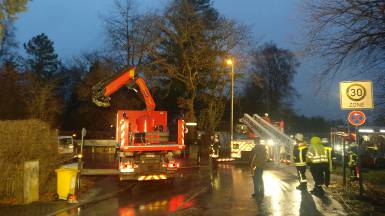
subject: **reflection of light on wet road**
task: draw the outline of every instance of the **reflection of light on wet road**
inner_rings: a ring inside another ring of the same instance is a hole
[[[129,204],[128,206],[119,208],[119,216],[126,216],[147,215],[156,215],[160,212],[171,213],[181,209],[185,209],[190,207],[194,204],[192,200],[186,200],[186,199],[185,195],[181,194],[172,197],[168,200],[159,200],[152,202],[140,205],[141,206],[134,206]]]
[[[269,203],[265,203],[266,208],[270,204],[271,206],[271,215],[297,215],[299,211],[299,208],[301,200],[301,193],[295,189],[295,185],[292,185],[286,182],[282,178],[282,176],[279,176],[270,170],[265,171],[263,176],[265,189],[265,197],[271,199],[264,199],[271,201]]]
[[[175,214],[188,215],[192,212],[196,215],[224,216],[231,215],[241,216],[270,215],[280,216],[311,215],[343,215],[343,208],[334,200],[325,201],[306,193],[301,194],[295,187],[298,183],[295,168],[287,166],[269,166],[264,172],[263,176],[264,180],[265,196],[262,202],[258,202],[250,196],[253,192],[253,184],[250,170],[247,165],[239,164],[219,164],[217,169],[210,173],[211,187],[207,191],[206,188],[210,186],[206,175],[204,180],[194,184],[188,184],[195,181],[196,179],[181,180],[171,185],[165,184],[141,184],[129,191],[125,192],[114,198],[99,202],[96,204],[82,207],[81,215],[108,215],[133,216],[144,215],[148,216],[159,215],[171,215]]]
[[[271,197],[271,210],[272,208],[274,214],[272,215],[281,215],[281,209],[280,202],[282,195],[281,191],[280,182],[272,173],[268,172],[265,171],[264,175],[263,175],[265,190],[265,196],[267,196]]]
[[[135,213],[135,209],[133,208],[120,208],[119,211],[119,216],[133,216],[137,215]]]

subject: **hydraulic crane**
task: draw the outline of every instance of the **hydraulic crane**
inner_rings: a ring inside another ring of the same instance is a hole
[[[93,86],[92,91],[92,100],[97,106],[106,107],[110,106],[110,96],[124,86],[127,86],[130,90],[136,85],[143,96],[146,106],[146,110],[118,110],[116,121],[116,130],[117,156],[120,174],[120,180],[157,180],[166,179],[174,176],[179,167],[179,163],[174,157],[180,155],[185,146],[184,141],[185,126],[183,120],[179,119],[177,123],[178,128],[177,141],[169,141],[169,132],[167,124],[167,111],[155,111],[155,103],[151,95],[143,78],[135,76],[135,67],[132,67],[127,70],[119,74],[100,82]]]

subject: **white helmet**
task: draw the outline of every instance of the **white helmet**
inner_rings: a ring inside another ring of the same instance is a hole
[[[304,137],[303,135],[304,134],[299,133],[295,134],[295,139],[299,141],[303,141]]]
[[[322,138],[321,141],[321,143],[325,144],[328,143],[328,139],[326,138]]]

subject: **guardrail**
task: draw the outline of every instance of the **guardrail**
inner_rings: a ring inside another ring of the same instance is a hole
[[[115,147],[116,145],[116,141],[114,140],[84,140],[84,146],[87,147]],[[82,140],[77,140],[78,143],[82,142],[80,141]]]

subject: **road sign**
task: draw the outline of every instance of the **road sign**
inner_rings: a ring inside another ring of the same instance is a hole
[[[340,101],[341,109],[348,109],[352,110],[359,109],[374,109],[372,82],[370,81],[342,81],[344,82],[340,82]]]
[[[360,111],[353,111],[349,113],[348,119],[349,123],[355,126],[359,126],[365,123],[366,117],[364,113]]]

